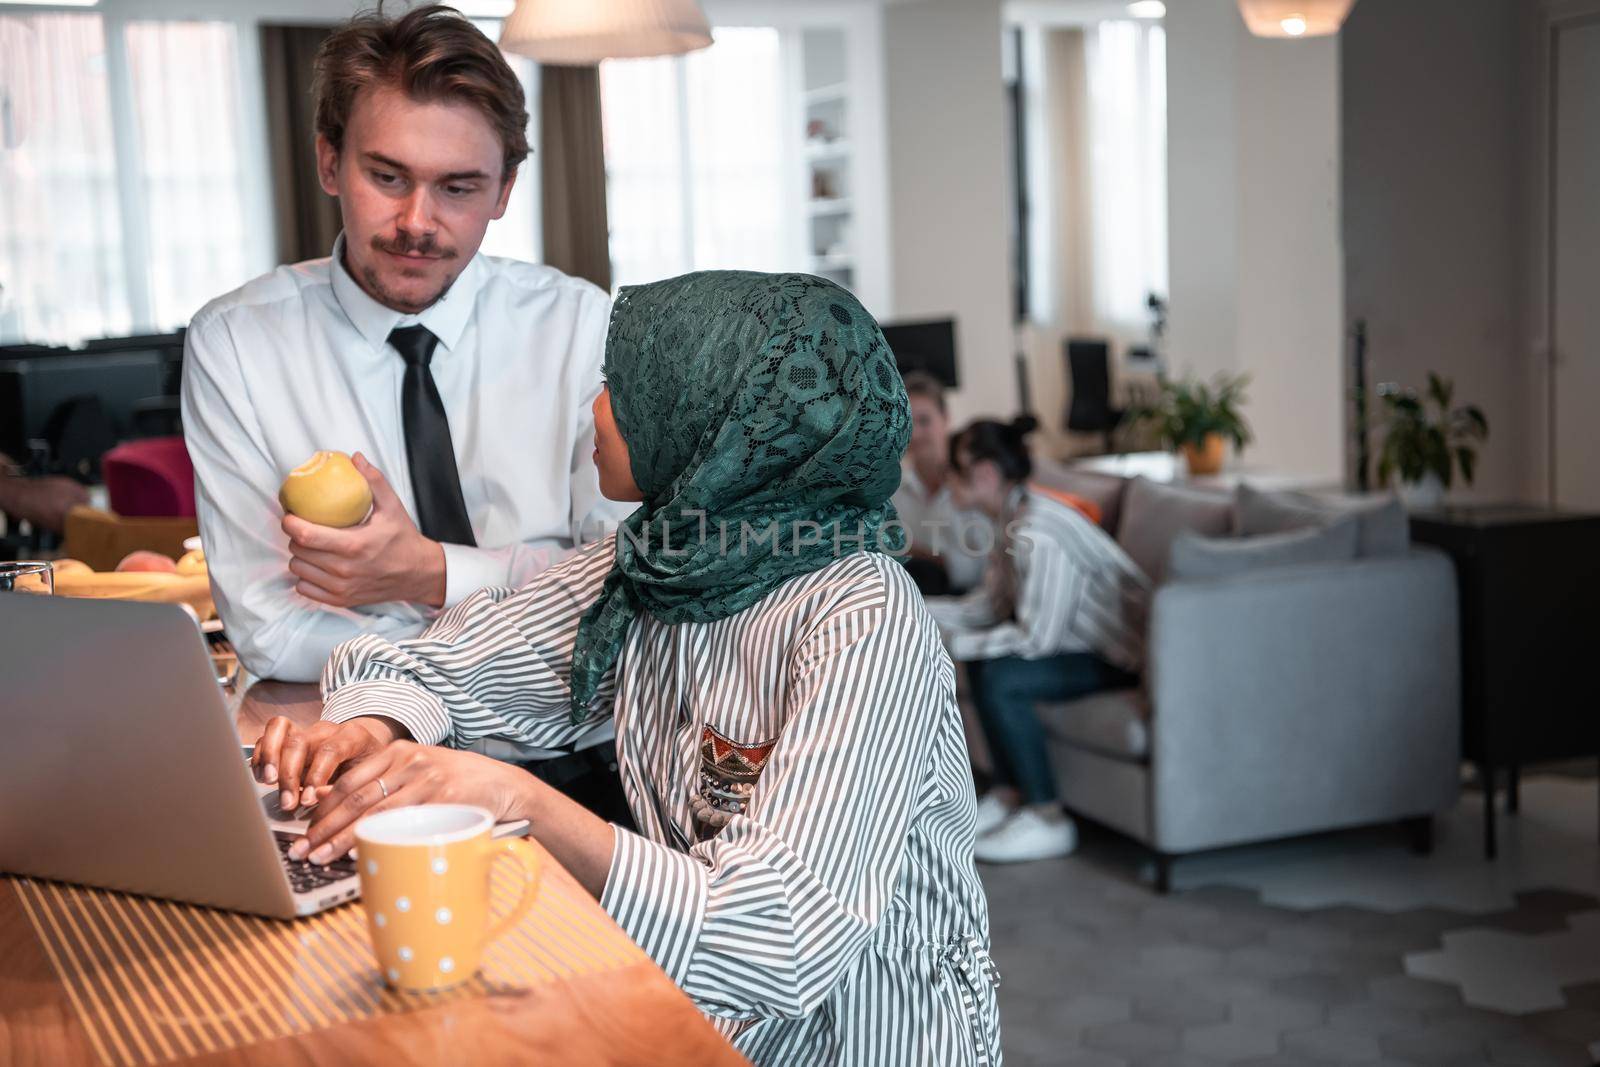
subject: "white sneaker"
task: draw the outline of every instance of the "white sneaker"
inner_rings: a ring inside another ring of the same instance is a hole
[[[981,862],[996,863],[1025,862],[1066,856],[1074,851],[1076,844],[1076,826],[1070,818],[1048,819],[1027,807],[1016,811],[999,826],[980,838],[975,845],[975,858]]]
[[[1013,810],[996,796],[994,791],[985,793],[977,802],[976,811],[976,836],[981,837],[993,830],[1003,823]]]

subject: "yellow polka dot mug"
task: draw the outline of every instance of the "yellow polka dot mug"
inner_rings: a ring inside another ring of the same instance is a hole
[[[518,924],[536,898],[542,870],[541,854],[523,839],[493,839],[494,818],[488,810],[464,805],[432,804],[392,809],[362,819],[355,828],[360,879],[376,960],[389,985],[404,990],[441,990],[467,981],[477,972],[486,944]],[[520,897],[504,916],[490,919],[491,866],[496,858],[507,855],[518,860],[524,877]]]

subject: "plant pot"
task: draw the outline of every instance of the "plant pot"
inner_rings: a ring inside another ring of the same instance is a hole
[[[1185,458],[1190,476],[1204,476],[1217,474],[1223,467],[1227,453],[1227,439],[1220,434],[1212,433],[1206,435],[1200,445],[1185,443],[1179,448]]]
[[[1444,505],[1446,494],[1445,487],[1437,474],[1429,472],[1420,481],[1400,483],[1397,493],[1408,511],[1417,512],[1436,510]]]

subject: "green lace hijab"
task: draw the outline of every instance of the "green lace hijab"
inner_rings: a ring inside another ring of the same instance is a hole
[[[618,530],[615,561],[598,600],[581,619],[572,664],[573,717],[586,718],[599,683],[619,655],[632,621],[641,611],[667,623],[715,621],[752,606],[781,583],[857,551],[899,552],[905,540],[889,499],[897,487],[910,424],[907,398],[891,352],[873,319],[845,289],[808,275],[712,271],[622,289],[612,312],[604,362],[614,416],[644,501]]]

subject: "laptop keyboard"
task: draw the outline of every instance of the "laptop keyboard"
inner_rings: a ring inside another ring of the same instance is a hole
[[[355,860],[347,855],[325,866],[312,863],[306,860],[294,860],[289,857],[288,850],[296,838],[288,834],[274,833],[281,861],[289,878],[293,891],[297,893],[309,892],[356,875],[357,869]]]

